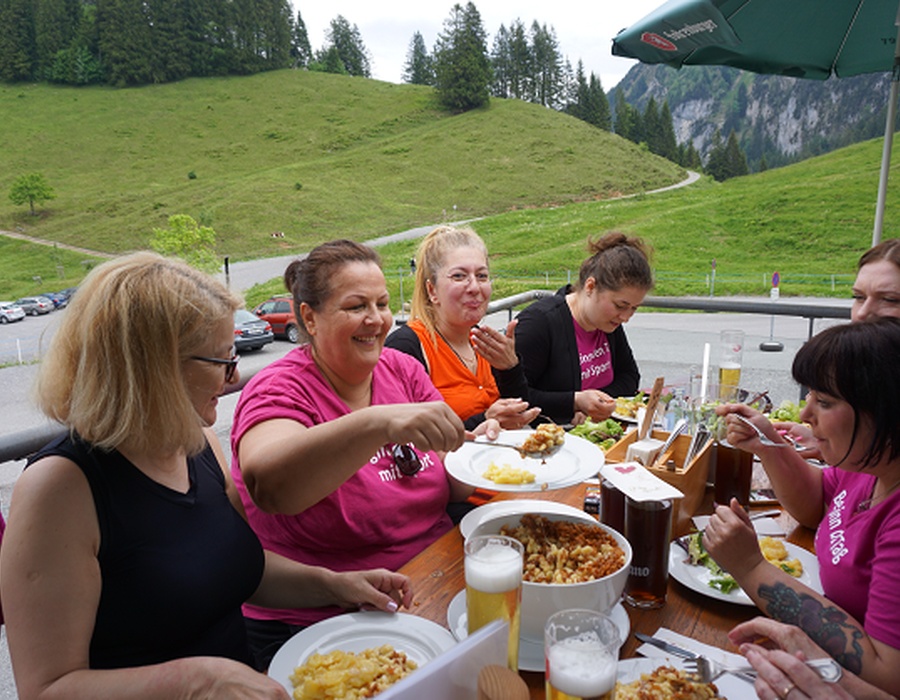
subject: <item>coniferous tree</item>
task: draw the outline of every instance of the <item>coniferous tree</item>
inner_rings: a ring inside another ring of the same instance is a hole
[[[349,75],[360,77],[371,77],[370,61],[367,50],[356,25],[351,26],[347,19],[339,14],[331,23],[327,34],[328,48],[332,47],[336,50],[341,62]]]
[[[292,55],[294,59],[294,65],[297,67],[306,67],[313,58],[313,54],[306,26],[299,11],[298,10],[293,29],[293,46]]]
[[[29,80],[34,77],[37,64],[37,51],[34,32],[35,21],[34,12],[34,3],[30,0],[0,0],[0,79],[11,82]]]
[[[552,28],[548,29],[546,25],[540,25],[535,21],[532,26],[532,69],[533,101],[545,106],[557,109],[562,106],[562,58],[559,51],[558,41]]]
[[[68,48],[72,42],[78,30],[80,10],[80,6],[77,0],[42,0],[35,3],[34,18],[34,27],[35,45],[38,70],[37,77],[46,77],[51,72],[57,53]]]
[[[609,131],[611,128],[611,116],[608,99],[602,87],[600,79],[592,72],[588,84],[588,117],[586,121],[601,129]]]
[[[643,136],[642,141],[646,143],[651,153],[659,153],[662,147],[662,129],[659,112],[655,98],[650,97],[645,108],[641,122],[643,129]]]
[[[191,60],[185,3],[178,0],[148,0],[145,4],[146,18],[152,38],[153,51],[150,59],[151,82],[160,83],[183,79],[191,74]]]
[[[735,131],[731,130],[725,148],[726,177],[729,178],[742,176],[749,173],[746,156],[739,145]]]
[[[678,146],[675,134],[673,121],[670,109],[667,100],[665,100],[661,109],[659,117],[660,133],[659,155],[672,161],[677,163],[678,153]]]
[[[563,63],[563,68],[561,76],[561,90],[562,110],[568,112],[569,107],[575,102],[574,97],[576,90],[576,82],[575,73],[567,56]]]
[[[516,99],[529,100],[532,94],[532,87],[531,83],[533,55],[523,23],[518,19],[510,26],[509,39],[508,72],[508,96]]]
[[[407,55],[407,59],[403,75],[404,82],[419,85],[433,85],[434,79],[432,60],[428,53],[422,34],[417,31],[413,35]]]
[[[505,98],[510,97],[511,59],[510,33],[502,23],[495,35],[491,51],[491,63],[493,79],[491,93],[494,97]]]
[[[262,2],[258,1],[259,5],[259,35],[258,54],[263,64],[262,69],[277,69],[286,67],[290,65],[292,49],[292,9],[288,0],[266,0]]]
[[[229,55],[230,59],[230,72],[241,74],[252,74],[261,69],[260,52],[261,35],[259,31],[261,11],[261,5],[254,0],[233,0],[229,3],[230,15],[230,32],[232,39]]]
[[[482,25],[481,18],[474,4],[470,1],[465,8],[458,4],[454,5],[439,37],[434,51],[435,85],[439,99],[445,108],[459,113],[486,105],[490,99],[491,69],[486,46],[486,35]]]
[[[153,77],[151,58],[154,52],[151,32],[143,12],[143,3],[138,0],[97,0],[97,22],[99,37],[99,48],[108,67],[108,78],[110,83],[117,86],[144,84],[151,82]]]
[[[615,107],[615,133],[635,143],[640,143],[643,137],[643,133],[641,116],[637,109],[627,103],[621,90],[616,90]]]
[[[587,109],[589,86],[586,78],[584,72],[583,62],[579,59],[575,73],[572,99],[567,107],[567,111],[570,115],[582,120],[587,121]]]
[[[702,161],[699,153],[695,147],[692,141],[689,141],[687,145],[684,161],[681,163],[683,166],[699,172],[703,170]]]
[[[712,144],[708,154],[705,167],[705,171],[717,181],[722,181],[727,179],[727,165],[726,161],[725,148],[722,143],[721,132],[717,129],[712,138]]]

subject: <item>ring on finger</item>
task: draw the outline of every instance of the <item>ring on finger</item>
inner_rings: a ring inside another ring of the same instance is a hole
[[[780,696],[781,698],[786,699],[792,690],[793,691],[796,687],[796,683],[795,685],[792,681],[782,692]]]

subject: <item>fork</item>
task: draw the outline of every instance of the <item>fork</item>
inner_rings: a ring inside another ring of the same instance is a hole
[[[766,446],[777,447],[783,447],[792,448],[798,451],[806,448],[796,443],[786,441],[784,442],[776,442],[772,440],[762,432],[762,430],[746,417],[738,413],[733,413],[732,415],[739,420],[754,430],[762,444]]]
[[[730,673],[739,677],[748,682],[753,683],[756,677],[756,672],[751,666],[731,667],[707,657],[701,655],[693,658],[684,659],[682,663],[687,671],[697,674],[702,682],[706,683],[713,681],[725,673]],[[842,675],[842,668],[837,662],[830,658],[819,658],[805,661],[806,665],[816,671],[823,681],[830,683],[838,682]]]

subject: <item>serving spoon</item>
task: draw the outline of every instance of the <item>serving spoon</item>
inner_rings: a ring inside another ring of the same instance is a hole
[[[562,447],[564,443],[556,444],[544,451],[527,451],[520,445],[516,445],[486,440],[472,440],[480,444],[495,447],[501,447],[516,450],[523,458],[528,457],[536,459],[545,459],[557,453]]]

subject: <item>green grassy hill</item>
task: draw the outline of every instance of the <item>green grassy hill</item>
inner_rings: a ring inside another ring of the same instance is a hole
[[[0,201],[0,227],[22,226],[41,237],[112,252],[144,247],[154,227],[164,226],[170,214],[185,213],[207,222],[217,231],[220,252],[236,259],[278,254],[338,236],[369,237],[441,220],[445,209],[451,218],[467,218],[528,206],[544,206],[667,185],[683,177],[680,169],[608,133],[551,110],[518,101],[494,100],[489,109],[452,117],[434,108],[432,89],[288,69],[249,77],[198,80],[125,90],[28,85],[0,86],[0,158],[0,191],[6,192],[16,175],[41,171],[56,190],[57,198],[46,204],[39,222],[3,197]],[[271,232],[284,232],[286,238],[272,241]]]
[[[871,243],[882,144],[878,138],[784,168],[719,183],[706,178],[691,187],[616,201],[575,203],[561,208],[510,212],[477,222],[477,229],[488,244],[496,277],[495,298],[535,288],[555,288],[577,274],[588,236],[615,229],[643,237],[653,245],[657,295],[708,295],[712,259],[717,261],[715,295],[768,295],[773,272],[780,272],[782,296],[807,295],[849,297],[858,257]],[[900,200],[900,153],[892,161],[892,185],[889,189],[883,238],[897,237]],[[381,250],[388,273],[403,268],[416,243],[396,243]],[[277,281],[260,292],[279,290]],[[397,296],[399,283],[393,283],[392,295]]]
[[[684,171],[622,139],[550,110],[517,101],[493,100],[489,109],[451,117],[434,109],[431,89],[300,71],[284,71],[243,78],[210,79],[124,90],[59,88],[43,85],[0,86],[0,230],[21,227],[34,236],[112,253],[145,247],[153,228],[165,225],[168,215],[184,212],[216,228],[220,254],[239,259],[305,251],[318,242],[345,235],[359,240],[442,221],[487,216],[476,225],[491,249],[497,296],[540,286],[554,286],[577,272],[587,237],[613,228],[643,236],[654,245],[659,294],[704,294],[712,257],[718,261],[716,294],[767,294],[770,273],[780,271],[783,294],[846,295],[857,257],[870,244],[881,145],[878,139],[791,166],[719,184],[706,179],[687,189],[613,201],[612,195],[638,193],[681,180]],[[0,239],[0,299],[34,291],[33,275],[51,278],[64,268],[66,281],[83,273],[84,255]],[[5,194],[16,175],[42,171],[58,193],[37,218],[11,204]],[[406,269],[416,242],[389,245],[382,250],[394,297],[399,300],[396,270]],[[900,203],[900,172],[894,172],[888,203],[884,237],[897,236],[895,211]],[[247,295],[250,302],[279,287],[276,281]],[[834,274],[847,275],[834,286]]]

